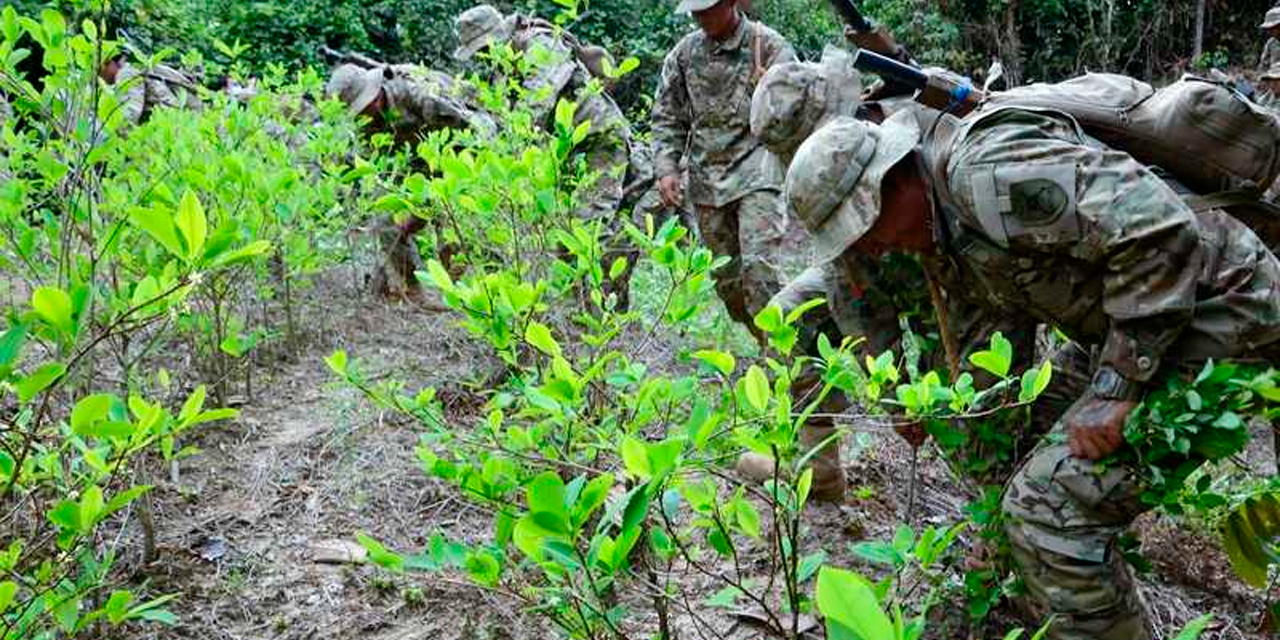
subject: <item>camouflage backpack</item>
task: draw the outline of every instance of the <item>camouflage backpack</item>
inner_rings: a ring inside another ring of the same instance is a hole
[[[1150,85],[1122,75],[1097,73],[1054,84],[1034,84],[991,95],[982,108],[1011,106],[1051,109],[1071,114],[1086,132],[1109,146],[1125,151],[1141,162],[1159,167],[1190,188],[1201,194],[1236,190],[1265,191],[1280,173],[1280,121],[1271,112],[1255,104],[1226,83],[1188,75],[1159,91]]]
[[[603,81],[611,80],[605,72],[604,58],[609,60],[609,68],[613,68],[613,59],[604,47],[585,45],[572,33],[566,29],[558,27],[545,19],[516,14],[515,19],[515,33],[524,33],[526,42],[515,42],[516,49],[521,49],[527,46],[527,40],[536,35],[551,34],[559,36],[573,53],[574,58],[582,64],[592,76]]]

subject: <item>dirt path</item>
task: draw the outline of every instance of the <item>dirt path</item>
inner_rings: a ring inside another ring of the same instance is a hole
[[[353,390],[336,385],[322,358],[338,347],[361,359],[372,378],[393,373],[413,385],[451,386],[463,382],[481,354],[460,352],[468,344],[444,317],[407,306],[355,301],[359,309],[331,312],[323,327],[311,327],[321,336],[302,358],[275,371],[236,422],[206,431],[195,442],[203,451],[182,463],[178,484],[163,482],[156,489],[159,561],[144,572],[154,593],[181,592],[184,596],[171,607],[182,621],[175,628],[141,627],[131,629],[135,638],[272,639],[382,638],[391,639],[503,637],[485,627],[503,619],[483,611],[501,609],[476,591],[459,587],[423,588],[358,565],[320,562],[362,530],[400,549],[420,549],[437,528],[454,537],[474,537],[485,526],[481,516],[457,501],[416,467],[414,428],[373,410]]]
[[[554,634],[538,621],[523,617],[512,605],[464,585],[433,576],[398,577],[358,564],[325,562],[350,551],[356,532],[366,532],[396,549],[422,549],[435,530],[468,542],[483,538],[489,529],[488,519],[417,469],[414,426],[374,410],[352,390],[336,385],[322,358],[338,347],[360,360],[371,379],[392,374],[414,390],[421,385],[454,390],[484,368],[485,359],[446,315],[359,299],[346,306],[332,304],[351,293],[336,284],[327,292],[323,283],[314,294],[317,341],[300,360],[280,366],[234,423],[204,432],[195,442],[203,452],[183,462],[178,483],[159,483],[156,492],[160,560],[137,574],[152,594],[180,592],[183,596],[171,607],[181,620],[177,627],[133,626],[127,630],[130,639],[273,640],[422,640],[550,638]],[[1262,638],[1248,629],[1260,603],[1255,595],[1232,578],[1224,558],[1211,541],[1155,518],[1143,522],[1147,553],[1161,577],[1143,579],[1144,591],[1166,631],[1205,611],[1218,610],[1223,621],[1204,637],[1210,639]],[[908,450],[897,438],[865,436],[846,444],[846,458],[858,497],[843,507],[816,507],[807,525],[807,544],[826,547],[831,563],[875,573],[848,552],[849,541],[889,538],[906,511]],[[924,457],[916,524],[948,524],[964,518],[953,480],[937,458]],[[758,638],[761,633],[724,613],[711,617],[726,638]],[[699,585],[709,596],[721,585]],[[935,630],[929,638],[950,637]]]

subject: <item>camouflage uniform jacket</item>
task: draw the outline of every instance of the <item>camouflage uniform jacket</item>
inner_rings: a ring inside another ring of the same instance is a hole
[[[390,124],[398,144],[412,143],[427,133],[445,128],[462,129],[469,127],[481,132],[490,132],[495,129],[492,120],[482,112],[468,105],[467,97],[458,83],[450,76],[441,72],[415,65],[395,65],[391,67],[394,77],[383,85],[387,100],[386,110],[390,113]]]
[[[185,74],[169,66],[161,65],[146,69],[139,68],[129,64],[123,64],[116,77],[116,85],[124,88],[125,93],[121,107],[127,124],[138,125],[147,120],[155,109],[161,107],[199,109],[201,104],[197,82]]]
[[[517,51],[527,53],[535,51],[549,55],[549,60],[523,81],[523,87],[531,93],[532,99],[529,104],[534,113],[535,121],[548,130],[553,130],[556,105],[561,98],[578,104],[573,124],[578,125],[585,121],[591,122],[589,135],[612,135],[628,141],[630,137],[629,123],[618,106],[602,89],[590,87],[591,74],[579,60],[567,43],[546,27],[533,23],[517,29],[511,37],[512,48]]]
[[[1059,327],[1078,342],[1102,344],[1101,363],[1134,383],[1148,382],[1163,363],[1241,356],[1280,338],[1280,262],[1246,225],[1218,210],[1196,214],[1160,178],[1126,154],[1108,148],[1085,135],[1067,115],[1008,108],[972,117],[955,128],[941,126],[925,137],[921,149],[937,207],[934,226],[943,249],[938,260],[945,289],[993,311],[1030,324],[1039,321]]]
[[[1262,53],[1259,64],[1259,70],[1265,72],[1280,63],[1280,41],[1275,38],[1269,38],[1265,44]]]
[[[682,157],[687,149],[690,172],[689,197],[693,204],[718,207],[726,205],[753,191],[781,188],[783,173],[781,165],[750,132],[751,101],[757,83],[767,69],[775,64],[795,60],[795,54],[784,38],[768,27],[743,17],[736,32],[724,42],[717,42],[698,30],[684,37],[666,57],[651,117],[655,148],[655,174],[660,177],[679,173]]]

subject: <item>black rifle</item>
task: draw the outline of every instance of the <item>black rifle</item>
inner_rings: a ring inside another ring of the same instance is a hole
[[[906,88],[908,93],[914,93],[916,101],[937,110],[963,116],[973,111],[983,99],[983,94],[965,82],[939,74],[930,74],[919,68],[866,49],[860,49],[855,56],[854,65],[859,71],[876,74],[883,78],[886,85],[892,84]]]
[[[385,66],[385,64],[362,54],[356,52],[340,51],[335,50],[325,45],[319,45],[318,50],[321,57],[330,65],[351,64],[364,68],[369,69]]]

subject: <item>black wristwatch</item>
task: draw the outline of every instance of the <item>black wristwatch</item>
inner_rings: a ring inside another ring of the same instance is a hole
[[[1103,366],[1098,369],[1093,376],[1090,388],[1095,396],[1108,399],[1121,400],[1136,400],[1140,392],[1140,385],[1126,378],[1110,366]]]

